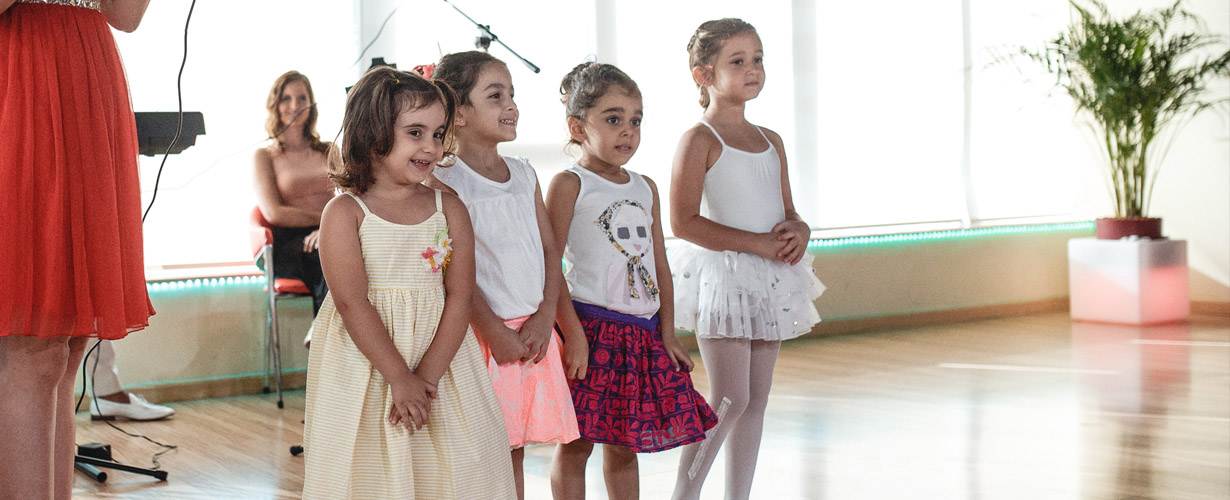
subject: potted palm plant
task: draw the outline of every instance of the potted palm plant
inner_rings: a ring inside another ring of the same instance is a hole
[[[1127,18],[1115,18],[1101,0],[1091,0],[1084,4],[1073,0],[1074,22],[1038,50],[1022,48],[1021,53],[1044,66],[1056,79],[1056,85],[1072,97],[1077,113],[1092,119],[1090,124],[1106,155],[1114,199],[1114,217],[1097,219],[1096,232],[1099,239],[1118,239],[1129,235],[1161,239],[1161,219],[1147,216],[1152,189],[1166,150],[1154,142],[1164,133],[1174,133],[1198,113],[1230,100],[1209,100],[1205,90],[1213,79],[1230,76],[1230,49],[1219,54],[1213,51],[1223,40],[1206,32],[1200,19],[1184,8],[1179,0],[1167,7],[1149,12],[1139,11]]]

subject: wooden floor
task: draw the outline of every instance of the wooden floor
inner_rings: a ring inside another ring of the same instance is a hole
[[[1141,328],[1071,323],[1063,313],[794,341],[782,349],[752,498],[777,499],[1230,499],[1230,318],[1196,317],[1187,325]],[[180,446],[160,461],[171,477],[168,483],[116,472],[104,486],[78,474],[75,492],[78,498],[243,499],[297,498],[302,482],[303,462],[286,451],[301,440],[303,395],[291,393],[285,410],[278,410],[268,395],[177,403],[178,416],[166,422],[122,424],[126,428]],[[111,442],[122,461],[146,466],[156,448],[81,417],[77,440]],[[641,457],[642,498],[669,498],[678,459],[678,450]],[[549,498],[550,448],[531,448],[526,459],[528,499]],[[605,498],[597,453],[588,477],[590,498]],[[722,465],[719,460],[707,484],[705,498],[721,499]],[[705,386],[704,368],[696,370],[698,385]]]

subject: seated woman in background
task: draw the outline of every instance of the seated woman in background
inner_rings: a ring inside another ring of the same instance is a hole
[[[301,73],[292,70],[281,75],[274,83],[267,101],[268,118],[266,128],[270,141],[255,152],[254,167],[256,190],[260,211],[273,227],[274,276],[302,280],[312,293],[314,314],[318,311],[328,291],[321,269],[318,249],[320,217],[326,204],[335,194],[333,185],[328,176],[330,163],[334,159],[330,143],[321,141],[316,130],[318,112],[310,81]]]

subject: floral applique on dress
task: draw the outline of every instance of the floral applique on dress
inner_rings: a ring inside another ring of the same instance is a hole
[[[451,261],[452,251],[452,241],[448,234],[447,227],[437,232],[433,240],[433,244],[429,245],[421,254],[424,259],[428,262],[432,272],[440,272],[445,270]]]

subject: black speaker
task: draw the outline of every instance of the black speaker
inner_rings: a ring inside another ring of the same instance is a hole
[[[175,136],[179,118],[179,112],[135,112],[140,155],[155,156],[164,154]],[[174,146],[169,152],[174,155],[195,144],[196,136],[205,134],[204,120],[202,112],[184,112],[182,133]]]

